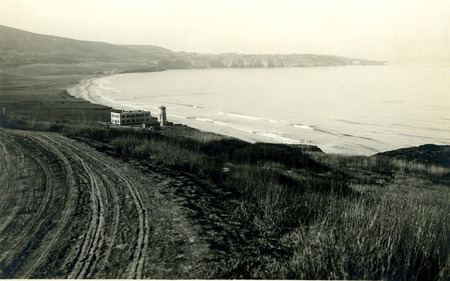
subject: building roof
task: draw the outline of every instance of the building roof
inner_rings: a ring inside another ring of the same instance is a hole
[[[113,110],[110,112],[115,113],[140,113],[138,112],[150,113],[150,111],[142,110]]]

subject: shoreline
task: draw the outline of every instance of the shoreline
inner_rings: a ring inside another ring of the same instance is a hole
[[[119,74],[111,74],[113,75],[108,75],[97,77],[88,78],[80,80],[79,83],[72,86],[66,89],[67,93],[72,97],[82,99],[91,103],[102,105],[108,107],[112,107],[112,106],[102,103],[98,100],[102,98],[101,97],[100,95],[96,95],[97,98],[94,98],[94,96],[91,91],[88,90],[94,85],[94,81],[113,76],[117,75]],[[110,105],[114,105],[113,103]]]
[[[155,113],[160,105],[169,105],[168,116],[170,121],[188,126],[205,132],[209,132],[226,136],[252,143],[260,142],[282,144],[307,145],[316,145],[329,154],[370,156],[378,153],[406,147],[412,147],[429,143],[437,143],[445,145],[446,141],[442,143],[420,138],[406,140],[398,137],[399,142],[389,142],[382,138],[365,138],[354,133],[354,128],[349,125],[343,126],[341,131],[334,130],[332,124],[325,124],[321,121],[301,120],[307,123],[295,123],[296,119],[270,119],[265,115],[257,115],[245,114],[236,107],[235,112],[232,107],[222,108],[220,113],[215,107],[200,103],[198,99],[190,101],[183,100],[177,101],[177,97],[170,97],[166,99],[165,94],[161,99],[159,91],[153,98],[153,94],[146,96],[132,88],[122,88],[116,85],[117,81],[123,81],[126,77],[122,77],[118,80],[109,81],[108,79],[117,75],[131,73],[118,73],[83,79],[77,84],[67,88],[67,92],[72,96],[97,104],[119,110],[144,110]],[[164,88],[159,87],[157,82],[154,88],[164,92]],[[280,129],[272,127],[271,123],[277,123]],[[294,130],[290,126],[309,130]],[[147,76],[138,76],[137,81],[144,78]],[[168,76],[163,74],[161,80]],[[124,93],[116,93],[123,89]],[[273,122],[265,125],[265,121]],[[183,107],[177,106],[182,103]],[[116,87],[111,87],[110,83]],[[198,104],[200,109],[196,109]],[[247,119],[242,121],[242,117]],[[346,133],[349,129],[350,133]]]
[[[179,115],[167,114],[176,123],[187,126],[206,133],[211,133],[233,138],[251,143],[259,143],[257,142],[279,144],[315,146],[319,147],[318,145],[304,140],[297,140],[291,139],[271,133],[256,132],[235,126],[229,126],[225,123],[201,118],[191,118]],[[112,100],[110,100],[101,95],[97,94],[95,87],[103,87],[96,84],[96,81],[123,74],[131,74],[129,73],[117,73],[98,77],[94,77],[81,80],[79,83],[66,89],[68,94],[75,98],[82,99],[91,103],[96,104],[117,110],[147,110],[153,113],[157,106],[145,106],[137,107],[118,104]],[[210,122],[216,125],[216,126],[209,125]]]
[[[313,142],[306,139],[296,139],[288,138],[274,132],[257,131],[220,121],[197,117],[193,118],[174,114],[168,114],[168,116],[173,122],[193,128],[206,133],[211,133],[233,138],[252,143],[268,143],[279,144],[316,146],[328,154],[332,154],[354,156],[370,156],[387,150],[379,150],[373,149],[369,152],[368,148],[364,154],[361,150],[353,150],[349,148],[342,149],[342,144],[327,143],[323,144]],[[154,113],[158,105],[138,106],[119,104],[113,100],[107,99],[104,95],[98,94],[96,87],[105,87],[100,84],[95,82],[122,74],[131,74],[129,73],[117,73],[102,76],[83,79],[76,85],[67,88],[67,92],[73,97],[85,100],[91,103],[119,110],[145,110]],[[309,125],[307,129],[313,129]],[[112,89],[105,88],[107,91]]]

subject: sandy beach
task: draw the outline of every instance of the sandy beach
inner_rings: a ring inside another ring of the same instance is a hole
[[[168,117],[174,122],[179,123],[204,131],[216,133],[240,139],[251,143],[262,142],[267,142],[293,144],[308,144],[308,142],[291,139],[269,133],[256,132],[237,126],[231,126],[230,124],[205,118],[191,118],[177,114],[170,114],[169,112]],[[108,82],[108,78],[114,75],[110,76],[98,77],[80,80],[80,83],[67,89],[67,91],[72,97],[83,99],[92,103],[106,106],[118,110],[149,110],[155,118],[158,107],[154,105],[145,105],[141,106],[127,105],[124,101],[118,102],[107,96],[107,91],[119,91],[105,86]],[[231,116],[237,114],[228,114]]]
[[[80,83],[67,89],[67,91],[72,97],[83,99],[92,103],[99,104],[110,107],[117,109],[127,109],[125,108],[116,108],[117,104],[114,101],[106,99],[101,95],[99,93],[99,86],[98,81],[107,77],[96,77],[94,78],[84,79],[80,81]]]

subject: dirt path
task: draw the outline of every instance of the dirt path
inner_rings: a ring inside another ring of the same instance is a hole
[[[209,243],[200,236],[201,229],[188,218],[187,210],[179,202],[179,198],[169,191],[172,184],[180,184],[166,175],[155,172],[143,173],[119,160],[107,156],[82,143],[69,139],[57,134],[6,130],[0,130],[0,278],[210,278],[216,270]]]

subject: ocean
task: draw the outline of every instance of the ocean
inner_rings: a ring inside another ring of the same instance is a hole
[[[68,90],[72,95],[119,109],[137,109],[150,110],[153,116],[157,116],[159,106],[166,106],[169,121],[185,124],[199,129],[236,137],[251,142],[268,142],[316,145],[327,153],[354,155],[371,155],[379,152],[428,143],[441,144],[450,144],[450,66],[424,66],[385,65],[381,66],[354,66],[287,68],[219,69],[172,70],[160,72],[121,74],[83,81],[79,85]]]

